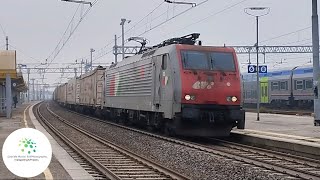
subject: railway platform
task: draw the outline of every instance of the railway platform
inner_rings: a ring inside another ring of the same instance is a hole
[[[320,127],[313,124],[313,117],[309,116],[286,115],[261,113],[260,116],[260,121],[256,120],[256,113],[248,112],[246,114],[246,124],[244,130],[238,130],[236,129],[232,131],[232,135],[238,139],[249,144],[259,145],[263,147],[269,147],[272,149],[281,149],[290,152],[299,152],[302,154],[310,154],[310,157],[316,156],[320,156]]]
[[[11,120],[0,116],[0,148],[2,151],[3,144],[6,138],[14,131],[21,128],[34,128],[42,132],[49,139],[53,152],[51,161],[49,166],[44,172],[37,176],[29,179],[47,179],[45,180],[54,179],[92,179],[92,177],[75,161],[69,155],[54,139],[51,135],[47,133],[45,129],[41,126],[35,117],[32,110],[33,106],[37,103],[33,102],[34,103],[26,103],[19,106],[13,110]],[[1,152],[0,165],[0,179],[26,179],[17,176],[10,172],[3,162],[2,154]]]

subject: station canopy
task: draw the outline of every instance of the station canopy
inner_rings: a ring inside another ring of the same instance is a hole
[[[17,71],[16,56],[16,51],[14,50],[0,50],[0,85],[5,85],[6,77],[7,74],[9,74],[11,78],[12,82],[12,88],[17,91],[20,92],[26,91],[27,89],[26,83],[24,81],[22,73]]]

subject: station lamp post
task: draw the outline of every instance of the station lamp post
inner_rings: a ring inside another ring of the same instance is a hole
[[[256,66],[257,76],[257,121],[261,120],[260,119],[260,114],[259,116],[260,110],[260,90],[259,73],[259,35],[259,17],[265,16],[265,15],[269,14],[270,10],[270,8],[266,7],[251,7],[249,8],[245,8],[244,10],[246,14],[256,17],[256,40],[257,40],[255,45],[256,47],[256,56],[257,62]]]
[[[290,93],[289,102],[290,106],[293,106],[294,102],[293,89],[293,80],[294,70],[298,68],[300,66],[295,66],[295,67],[291,69],[290,82]]]

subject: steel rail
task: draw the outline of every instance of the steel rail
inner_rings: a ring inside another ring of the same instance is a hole
[[[61,121],[67,125],[87,136],[108,147],[112,149],[121,153],[121,154],[126,156],[134,160],[140,165],[143,165],[147,167],[151,170],[158,173],[161,179],[190,179],[180,174],[160,165],[147,159],[142,157],[139,155],[119,146],[109,141],[91,133],[90,132],[83,129],[78,126],[73,124],[55,113],[47,106],[47,108],[48,112]],[[117,174],[117,172],[112,170],[108,170],[108,171],[121,179]],[[152,179],[152,177],[151,177],[147,179]]]
[[[232,155],[237,155],[241,157],[249,159],[254,160],[258,159],[259,162],[265,163],[274,166],[274,168],[278,168],[282,171],[290,171],[290,174],[296,174],[296,177],[307,179],[320,179],[320,161],[312,159],[302,157],[294,155],[291,155],[283,153],[250,146],[214,138],[209,138],[215,141],[222,143],[223,144],[219,144],[218,149],[224,152],[234,154]],[[307,164],[306,161],[310,163],[311,162],[317,164],[315,165]],[[302,163],[296,160],[305,161]],[[215,148],[211,144],[209,147]],[[290,158],[297,159],[292,161]],[[319,173],[313,173],[317,171]]]
[[[69,146],[76,152],[82,156],[83,157],[96,168],[103,174],[112,180],[119,180],[120,178],[107,169],[100,163],[94,159],[94,158],[84,151],[77,145],[73,142],[67,137],[63,134],[56,128],[42,115],[40,111],[40,107],[43,103],[38,104],[37,113],[40,118],[51,130]]]
[[[319,179],[320,175],[319,175],[312,173],[312,174],[306,171],[303,171],[295,169],[294,170],[290,167],[284,166],[279,166],[275,164],[269,163],[265,161],[261,161],[258,159],[249,158],[242,156],[239,157],[239,155],[214,149],[211,147],[205,146],[205,145],[179,139],[165,137],[163,136],[132,128],[114,123],[106,121],[100,120],[100,119],[85,115],[73,111],[67,110],[70,112],[78,115],[84,117],[91,119],[118,127],[146,135],[157,138],[188,147],[199,150],[205,152],[235,160],[253,165],[273,171],[280,173],[289,175],[290,176],[302,179]],[[302,157],[299,158],[304,160],[314,162],[313,160],[308,158]],[[295,156],[286,154],[286,156],[290,156],[296,158],[299,156]],[[269,152],[273,152],[270,149]]]
[[[216,138],[208,138],[217,141],[219,141],[225,144],[232,145],[245,148],[251,149],[264,152],[264,153],[268,153],[277,155],[284,156],[288,158],[299,159],[297,160],[308,161],[316,164],[318,165],[314,167],[320,168],[320,160],[308,158],[309,157],[305,157],[292,154],[289,154],[282,152],[266,149],[261,148],[247,145],[233,142],[233,141],[224,140]]]

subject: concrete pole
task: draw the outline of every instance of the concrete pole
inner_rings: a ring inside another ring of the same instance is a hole
[[[258,34],[259,32],[259,16],[256,16],[256,36],[257,40],[256,45],[256,50],[257,66],[257,70],[256,68],[257,72],[257,121],[261,120],[260,119],[260,89],[259,72],[259,44],[258,46],[259,38]]]
[[[37,95],[36,98],[38,102],[39,99],[39,81],[36,81],[36,91]]]
[[[33,82],[33,98],[32,98],[34,102],[35,98],[35,88],[34,84],[35,86],[34,80],[35,82],[35,79],[31,79]]]
[[[90,68],[92,72],[92,52],[90,48]]]
[[[122,17],[120,25],[122,26],[122,58],[123,60],[125,56],[124,47],[124,40],[125,42],[124,33],[124,25],[127,20],[123,18]]]
[[[43,85],[43,100],[45,100],[45,85]]]
[[[114,47],[115,54],[114,52],[115,58],[115,64],[117,64],[117,57],[118,53],[117,40],[117,35],[115,35],[115,47],[114,45],[115,49]]]
[[[124,24],[123,22],[122,29],[122,59],[126,58],[125,57],[125,53],[124,50],[125,52],[124,47]]]
[[[313,72],[314,92],[315,96],[314,97],[314,125],[316,125],[320,124],[320,107],[319,90],[319,86],[318,88],[320,78],[319,73],[319,27],[318,23],[317,4],[317,0],[312,0],[312,34],[313,54]]]
[[[12,95],[11,82],[11,78],[9,74],[7,74],[6,77],[6,118],[10,119],[12,115]]]
[[[27,71],[28,75],[28,87],[27,94],[28,98],[27,99],[29,104],[30,100],[30,70],[28,67]]]
[[[90,51],[91,63],[90,61],[91,71],[93,70],[93,62],[92,58],[93,60],[92,54],[95,50],[91,48]]]

